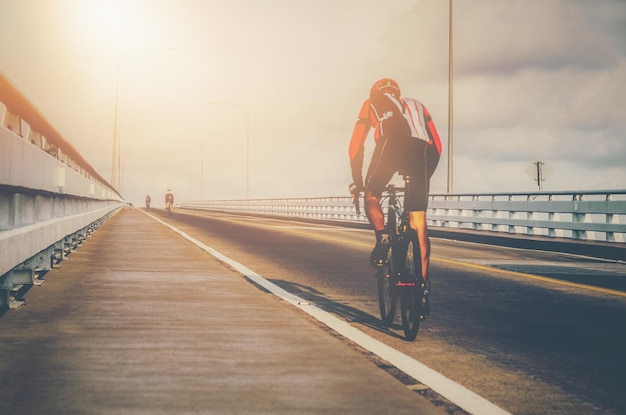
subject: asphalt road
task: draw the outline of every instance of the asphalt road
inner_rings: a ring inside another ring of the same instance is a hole
[[[626,264],[563,254],[483,245],[432,238],[431,289],[432,315],[422,326],[415,342],[405,342],[399,320],[389,329],[380,323],[373,272],[367,260],[373,241],[373,233],[367,230],[221,214],[195,213],[179,210],[171,218],[156,209],[152,213],[280,286],[349,322],[371,336],[412,357],[512,413],[519,414],[626,414],[626,292]]]

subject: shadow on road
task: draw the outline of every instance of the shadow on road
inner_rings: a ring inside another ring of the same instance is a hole
[[[334,300],[329,299],[320,291],[312,287],[283,280],[269,280],[273,283],[291,293],[303,299],[312,303],[321,309],[334,315],[350,323],[355,323],[360,324],[395,338],[403,339],[405,338],[388,329],[390,328],[398,330],[402,328],[400,324],[394,324],[390,327],[385,326],[379,318],[355,308]]]

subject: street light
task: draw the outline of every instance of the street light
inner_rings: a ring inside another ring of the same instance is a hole
[[[236,106],[244,108],[246,113],[246,183],[245,198],[248,199],[249,197],[249,171],[250,173],[249,164],[249,158],[250,154],[249,147],[249,110],[248,106],[240,103],[221,101],[208,101],[209,104],[219,104]]]
[[[121,141],[123,135],[122,133],[125,127],[142,124],[147,124],[150,122],[144,121],[139,121],[137,122],[133,122],[124,124],[119,127],[118,136],[117,134],[118,139],[119,159],[119,169],[118,173],[119,189],[118,189],[122,194],[124,185],[124,176],[125,174],[124,169],[121,148],[122,150]]]
[[[176,48],[174,46],[160,48],[132,51],[122,54],[118,57],[117,66],[116,88],[115,95],[114,124],[113,149],[112,158],[111,185],[115,188],[119,187],[120,183],[121,166],[120,153],[119,133],[118,128],[118,117],[119,97],[120,69],[122,60],[130,56],[134,56],[145,53],[167,50],[172,50]]]
[[[453,121],[453,9],[452,11],[453,4],[453,0],[449,0],[449,85],[448,108],[448,163],[447,192],[452,194],[453,188],[453,129],[452,125]]]

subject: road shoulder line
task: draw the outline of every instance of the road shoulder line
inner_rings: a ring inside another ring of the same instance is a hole
[[[511,414],[477,394],[437,372],[418,361],[369,336],[348,323],[274,284],[242,264],[224,255],[177,228],[159,219],[148,213],[143,212],[211,255],[240,272],[251,281],[303,311],[341,335],[388,362],[416,380],[426,385],[453,403],[471,414],[490,415],[511,415]]]

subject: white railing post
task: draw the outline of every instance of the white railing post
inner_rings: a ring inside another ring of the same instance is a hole
[[[427,214],[430,226],[436,227],[465,229],[477,232],[484,231],[586,240],[599,240],[598,235],[605,235],[604,241],[608,242],[623,243],[626,235],[626,190],[614,191],[566,192],[502,194],[460,194],[430,195],[431,207]],[[329,221],[344,221],[358,223],[368,223],[364,214],[356,215],[350,197],[333,197],[329,198],[297,198],[215,201],[195,201],[188,206],[198,209],[262,214]],[[606,195],[604,200],[597,200],[598,195]]]

